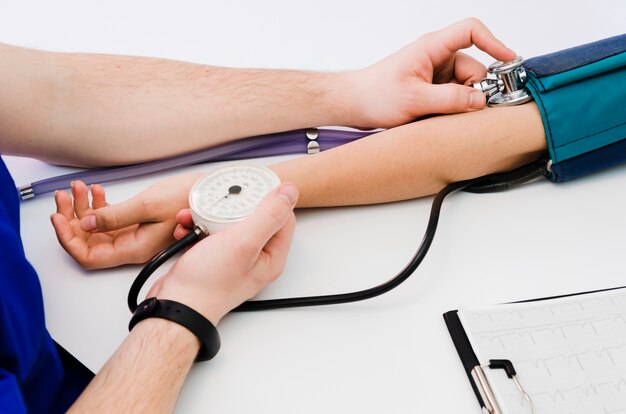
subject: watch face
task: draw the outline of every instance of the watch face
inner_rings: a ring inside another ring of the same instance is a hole
[[[214,222],[221,222],[238,221],[248,216],[258,205],[266,194],[281,183],[278,177],[269,169],[262,167],[246,165],[240,166],[231,166],[219,169],[204,177],[195,184],[190,193],[190,207],[195,216],[200,217],[203,221]]]

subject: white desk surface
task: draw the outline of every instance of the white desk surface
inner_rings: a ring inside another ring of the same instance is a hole
[[[339,306],[231,315],[219,325],[224,347],[214,361],[194,366],[175,411],[181,413],[419,413],[423,412],[476,413],[480,411],[441,316],[443,312],[464,305],[495,303],[622,285],[626,284],[623,270],[626,239],[626,165],[612,170],[558,186],[543,180],[510,192],[488,195],[456,194],[445,203],[439,230],[429,255],[415,274],[397,290],[367,302]],[[321,70],[340,70],[364,66],[392,52],[419,35],[472,14],[484,20],[496,34],[519,53],[529,57],[621,33],[625,30],[626,3],[605,1],[583,2],[558,1],[497,3],[452,1],[426,4],[403,1],[303,1],[299,2],[123,1],[92,2],[61,0],[53,1],[0,2],[0,41],[45,49],[149,55],[231,66],[299,68]],[[410,259],[425,229],[431,198],[385,205],[299,211],[297,231],[285,275],[262,294],[263,298],[340,292],[367,287],[391,277]],[[80,269],[58,246],[48,217],[54,210],[52,197],[42,197],[22,205],[22,234],[28,256],[41,276],[49,330],[55,338],[94,371],[99,369],[125,336],[129,315],[125,295],[140,267],[130,266],[112,270],[89,272]],[[70,170],[29,160],[5,157],[18,185]],[[107,186],[111,202],[123,201],[162,176],[150,177]],[[277,159],[258,159],[256,163],[267,164]],[[474,51],[487,65],[492,60]]]

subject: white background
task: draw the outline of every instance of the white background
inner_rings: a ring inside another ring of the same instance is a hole
[[[413,413],[417,412],[478,413],[479,408],[440,314],[463,305],[495,303],[626,284],[623,274],[626,227],[625,166],[606,172],[561,185],[541,181],[507,193],[487,195],[455,194],[444,206],[440,228],[430,253],[415,275],[395,291],[369,302],[331,307],[231,315],[220,325],[223,347],[216,360],[195,366],[185,386],[176,411],[182,413]],[[371,64],[421,35],[471,15],[481,18],[504,42],[523,56],[530,57],[625,32],[626,3],[611,1],[578,2],[566,1],[489,2],[347,1],[168,1],[0,1],[0,6],[0,41],[43,49],[145,55],[230,66],[343,70]],[[263,293],[263,298],[340,292],[376,285],[394,274],[409,260],[425,228],[431,198],[386,205],[299,211],[297,232],[285,276]],[[50,196],[22,204],[22,231],[27,254],[41,276],[49,329],[54,337],[93,370],[98,370],[123,339],[130,315],[125,304],[127,289],[140,268],[133,266],[101,272],[83,272],[58,246],[47,217],[55,210]],[[7,163],[20,184],[70,170],[7,157]],[[107,186],[112,203],[124,200],[163,175]],[[492,60],[475,50],[469,51],[487,64]],[[254,162],[268,164],[278,159],[261,159]]]

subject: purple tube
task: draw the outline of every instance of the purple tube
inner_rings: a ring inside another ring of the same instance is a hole
[[[22,200],[68,188],[73,180],[80,180],[89,185],[97,183],[107,183],[201,163],[254,158],[301,153],[307,153],[311,142],[317,142],[320,150],[326,150],[361,138],[373,134],[373,132],[350,131],[326,129],[310,129],[306,130],[297,130],[256,136],[235,141],[177,156],[149,162],[118,167],[110,167],[85,170],[38,181],[18,188]]]

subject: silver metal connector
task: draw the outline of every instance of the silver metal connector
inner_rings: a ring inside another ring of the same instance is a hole
[[[31,184],[30,184],[19,187],[18,189],[20,196],[21,200],[27,200],[35,197],[35,194]]]
[[[470,86],[484,93],[488,97],[500,90],[501,84],[497,79],[490,78],[486,78]]]
[[[201,224],[195,224],[193,231],[197,235],[199,236],[199,240],[201,240],[210,234],[204,225],[200,223]]]
[[[313,154],[318,153],[320,152],[320,148],[319,141],[318,143],[317,139],[319,136],[319,132],[317,128],[310,128],[306,130],[306,136],[309,141],[307,145],[307,154]]]

